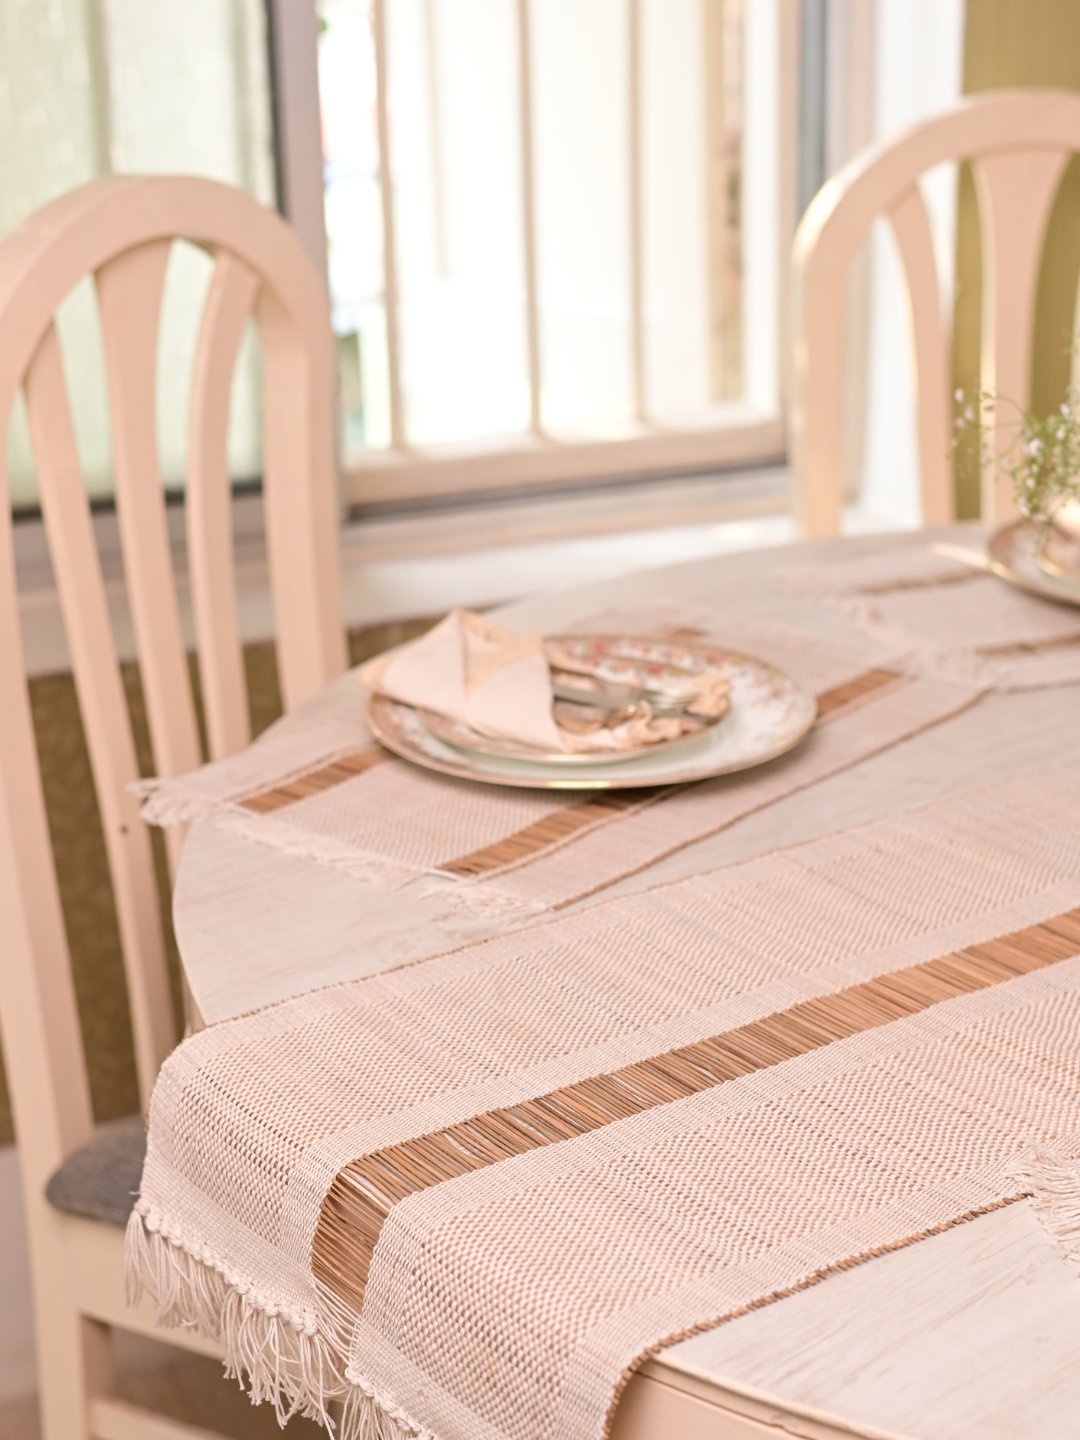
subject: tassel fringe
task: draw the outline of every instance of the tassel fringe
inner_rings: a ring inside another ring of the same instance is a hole
[[[346,736],[341,723],[304,728],[289,736],[288,754],[283,753],[281,743],[272,737],[261,738],[247,751],[181,776],[149,776],[133,782],[126,788],[140,800],[140,815],[147,823],[163,827],[185,824],[229,808],[241,796],[275,786],[291,784],[318,766],[328,765],[371,741],[366,729],[359,727]]]
[[[1069,1261],[1080,1271],[1080,1159],[1064,1160],[1052,1151],[1033,1147],[1019,1178],[1032,1195],[1032,1207],[1047,1231]]]
[[[362,1381],[350,1380],[350,1386],[343,1405],[340,1426],[341,1440],[438,1440],[432,1431],[416,1427],[403,1412],[380,1401],[371,1388]]]
[[[131,783],[127,789],[140,799],[140,815],[146,823],[164,828],[184,824],[202,818],[220,808],[222,802],[185,787],[181,781],[152,777]]]
[[[221,823],[223,828],[254,842],[268,846],[280,852],[308,859],[340,871],[353,878],[378,884],[389,889],[401,888],[416,879],[418,872],[415,868],[389,860],[382,856],[360,851],[331,837],[319,835],[283,820],[265,816],[256,817],[237,808],[224,814]]]
[[[550,907],[543,901],[530,901],[499,890],[497,880],[461,880],[449,874],[441,874],[424,880],[417,891],[420,895],[437,900],[445,914],[466,918],[522,920],[546,913]]]
[[[257,1299],[250,1291],[230,1280],[208,1260],[194,1255],[170,1238],[137,1207],[127,1225],[125,1252],[127,1304],[133,1307],[147,1294],[155,1303],[157,1324],[163,1328],[191,1327],[223,1346],[226,1377],[237,1380],[255,1404],[271,1404],[280,1425],[299,1414],[318,1421],[341,1440],[437,1440],[433,1433],[417,1425],[393,1401],[381,1396],[362,1378],[346,1372],[346,1341],[332,1321],[330,1329],[289,1316]],[[334,1402],[342,1402],[338,1420],[329,1413]]]

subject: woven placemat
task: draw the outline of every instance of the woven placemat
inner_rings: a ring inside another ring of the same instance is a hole
[[[527,915],[559,908],[605,887],[771,803],[909,737],[968,706],[981,692],[971,685],[914,676],[890,661],[888,649],[871,642],[824,639],[773,623],[743,621],[739,629],[740,647],[779,666],[817,696],[820,720],[811,736],[795,752],[759,769],[691,786],[603,793],[589,796],[478,785],[439,776],[397,760],[374,742],[364,723],[362,693],[340,690],[336,711],[262,740],[241,755],[183,777],[144,782],[146,818],[163,825],[218,811],[223,825],[251,840],[337,869],[369,883],[393,888],[415,883],[438,896],[445,909],[477,914]]]

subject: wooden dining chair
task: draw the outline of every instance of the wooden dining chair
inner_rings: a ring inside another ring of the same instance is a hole
[[[264,397],[264,506],[279,673],[287,708],[304,700],[345,668],[340,606],[331,331],[323,282],[285,221],[241,192],[206,179],[117,178],[85,186],[48,205],[0,244],[0,440],[5,439],[17,394],[24,397],[44,521],[101,815],[121,939],[140,1094],[144,1107],[161,1061],[177,1040],[150,841],[129,786],[138,776],[135,747],[77,447],[54,317],[60,302],[88,275],[97,291],[113,441],[116,501],[123,565],[157,771],[184,772],[203,758],[168,531],[155,433],[156,354],[165,270],[174,240],[183,239],[209,252],[213,265],[196,346],[189,405],[186,516],[188,571],[209,757],[224,755],[250,739],[234,568],[226,446],[232,373],[246,322],[253,317],[261,342]],[[174,1423],[123,1405],[112,1391],[109,1327],[152,1331],[152,1316],[125,1308],[122,1238],[142,1164],[141,1119],[95,1128],[25,677],[10,512],[0,504],[0,896],[4,950],[0,976],[0,1030],[14,1113],[29,1235],[45,1440],[123,1440],[180,1435]],[[178,1330],[175,1343],[197,1350],[213,1349],[192,1332]],[[0,442],[0,489],[7,483]]]
[[[969,161],[978,198],[983,263],[981,385],[1027,405],[1030,399],[1035,301],[1045,228],[1066,163],[1080,147],[1080,95],[1049,90],[981,94],[869,150],[825,184],[806,211],[795,237],[793,260],[793,364],[791,423],[797,505],[805,534],[830,535],[839,530],[844,493],[845,290],[852,263],[864,245],[875,218],[887,219],[897,246],[906,285],[916,386],[918,464],[923,524],[943,524],[954,518],[951,448],[951,328],[943,308],[928,214],[919,182],[923,174],[943,161]],[[1015,512],[1008,481],[983,475],[982,512],[985,519],[1007,519]]]

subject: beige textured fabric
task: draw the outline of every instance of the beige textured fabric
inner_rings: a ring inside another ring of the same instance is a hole
[[[738,625],[739,646],[780,666],[818,696],[822,722],[799,750],[764,768],[673,791],[628,791],[595,798],[473,785],[438,776],[389,758],[374,745],[362,718],[361,693],[342,692],[340,713],[262,740],[241,755],[178,779],[146,782],[146,817],[161,824],[182,820],[217,806],[227,812],[221,822],[263,844],[320,861],[368,881],[394,887],[415,882],[439,893],[447,906],[480,913],[497,910],[528,914],[558,907],[604,887],[776,800],[904,739],[972,703],[978,687],[907,676],[888,667],[889,651],[875,644],[820,639],[768,622],[743,622]]]
[[[1018,780],[686,881],[592,907],[389,973],[304,996],[193,1035],[165,1065],[151,1104],[147,1168],[128,1240],[132,1273],[156,1294],[166,1323],[195,1323],[219,1337],[257,1396],[319,1414],[331,1398],[346,1397],[345,1436],[494,1440],[600,1440],[628,1369],[658,1345],[800,1287],[826,1272],[1021,1197],[1038,1183],[1048,1224],[1077,1208],[1067,1180],[1080,1147],[1080,833],[1074,821],[1079,765]],[[350,1202],[381,1219],[372,1233],[349,1221]]]
[[[924,674],[982,685],[994,689],[1025,689],[1080,682],[1080,609],[1032,597],[985,571],[985,559],[973,551],[967,562],[954,552],[904,549],[829,567],[803,566],[787,571],[787,585],[832,602],[855,617],[867,633]]]

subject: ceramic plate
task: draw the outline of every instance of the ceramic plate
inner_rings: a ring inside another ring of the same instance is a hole
[[[544,643],[553,666],[585,688],[590,676],[634,689],[653,688],[669,694],[691,694],[695,677],[711,667],[706,651],[699,645],[607,635],[570,635],[549,637]],[[486,736],[465,723],[422,708],[417,713],[433,735],[454,748],[489,757],[578,768],[620,764],[637,757],[669,752],[673,747],[696,743],[707,730],[727,720],[731,704],[724,713],[713,718],[687,717],[688,733],[637,748],[604,752],[538,752],[534,747],[508,738]],[[581,713],[576,705],[568,705],[565,714]],[[644,703],[634,707],[647,714]],[[556,718],[562,707],[556,703]]]
[[[991,537],[988,547],[988,556],[991,570],[997,575],[1024,590],[1048,599],[1080,606],[1080,579],[1061,572],[1051,573],[1040,565],[1036,555],[1035,535],[1030,525],[1021,521],[1009,525],[999,530]]]
[[[759,659],[716,647],[663,645],[664,657],[657,653],[662,642],[591,636],[559,638],[559,643],[581,647],[568,657],[592,663],[600,658],[610,679],[626,679],[628,665],[677,664],[684,672],[707,665],[723,669],[731,683],[730,710],[723,720],[700,736],[691,737],[616,764],[600,761],[588,766],[567,767],[467,752],[448,744],[432,734],[414,708],[376,695],[369,701],[369,723],[376,738],[400,757],[439,773],[483,783],[564,790],[618,789],[687,783],[747,769],[784,755],[805,737],[817,717],[815,700],[783,672]],[[597,645],[606,647],[603,657],[597,653]]]

